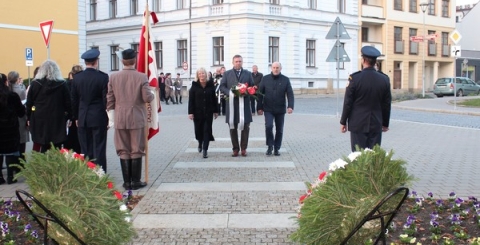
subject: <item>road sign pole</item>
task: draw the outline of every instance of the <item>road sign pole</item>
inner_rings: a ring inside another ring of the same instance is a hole
[[[339,39],[340,35],[340,27],[338,22],[336,22],[337,33],[336,50],[336,62],[337,88],[337,106],[336,115],[338,119],[340,117],[339,112],[339,83],[340,79],[339,68],[340,60],[339,49],[340,43]]]
[[[47,48],[47,58],[49,61],[50,57],[50,46],[48,43]]]
[[[453,80],[454,88],[453,94],[454,92],[454,110],[456,110],[456,102],[457,98],[456,100],[457,84],[456,86],[457,82],[456,78],[457,76],[457,71],[456,67],[457,61],[457,56],[455,56],[454,69],[454,76]]]

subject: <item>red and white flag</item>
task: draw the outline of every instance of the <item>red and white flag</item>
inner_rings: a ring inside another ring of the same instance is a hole
[[[155,93],[155,99],[151,102],[147,104],[148,122],[149,131],[148,134],[148,139],[152,138],[155,135],[159,132],[159,128],[158,113],[161,112],[161,108],[158,97],[158,88],[157,69],[157,65],[154,52],[152,48],[153,46],[150,39],[150,31],[149,20],[151,15],[154,24],[158,22],[155,12],[149,12],[148,8],[144,15],[144,16],[140,39],[138,56],[137,59],[137,71],[147,74],[149,82],[150,87]]]

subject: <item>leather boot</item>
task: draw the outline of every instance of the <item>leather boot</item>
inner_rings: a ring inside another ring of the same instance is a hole
[[[17,164],[18,158],[19,157],[13,156],[6,156],[5,159],[6,159],[7,171],[7,184],[17,183],[17,180],[14,180],[15,171],[16,167],[10,166],[13,164]]]
[[[121,167],[123,178],[124,184],[123,182],[123,187],[127,190],[131,190],[131,159],[120,159]]]
[[[136,190],[144,187],[148,185],[147,184],[146,182],[141,182],[142,168],[142,158],[137,158],[135,159],[131,159],[131,163],[132,169],[131,173],[132,185],[132,190]]]

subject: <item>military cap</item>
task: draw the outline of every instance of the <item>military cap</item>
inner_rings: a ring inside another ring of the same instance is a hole
[[[92,62],[99,58],[99,54],[100,56],[100,51],[97,49],[90,49],[82,54],[81,58],[88,62]]]
[[[362,56],[364,56],[372,58],[376,58],[380,56],[381,55],[380,51],[378,51],[375,47],[371,46],[363,46],[361,50]]]
[[[135,50],[131,49],[127,49],[123,51],[122,52],[122,59],[126,60],[133,59],[137,57],[137,52]]]

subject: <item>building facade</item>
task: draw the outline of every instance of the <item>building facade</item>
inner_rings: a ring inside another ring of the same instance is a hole
[[[359,4],[359,15],[361,28],[360,33],[359,46],[372,45],[378,48],[384,56],[379,58],[381,70],[390,77],[393,89],[415,92],[432,91],[436,78],[453,75],[454,59],[450,54],[450,44],[449,35],[455,28],[455,1],[443,0],[430,0],[423,2],[416,0],[393,0],[389,1],[379,0],[362,0]]]
[[[457,23],[456,27],[462,38],[459,41],[458,45],[461,49],[461,56],[456,59],[456,76],[462,76],[471,78],[474,82],[480,83],[480,46],[479,39],[480,33],[471,30],[476,30],[477,26],[480,21],[480,5],[476,4],[473,8],[471,8],[467,15],[462,18],[461,22]]]
[[[272,62],[279,61],[283,67],[282,73],[290,77],[296,93],[320,93],[333,92],[334,87],[333,80],[337,73],[336,62],[325,62],[336,41],[325,38],[336,18],[340,18],[351,39],[342,41],[342,46],[352,62],[340,62],[340,79],[337,84],[340,88],[344,88],[349,74],[357,70],[358,56],[358,0],[248,0],[148,0],[149,9],[155,12],[160,22],[151,26],[151,36],[157,59],[158,72],[180,73],[182,78],[191,80],[195,75],[196,69],[203,67],[212,72],[222,66],[231,69],[233,55],[238,54],[243,55],[244,67],[250,70],[253,65],[257,65],[262,73],[269,73]],[[108,0],[103,1],[93,0],[84,0],[86,5],[87,31],[87,39],[86,48],[97,48],[101,51],[100,70],[109,73],[121,69],[121,64],[114,51],[129,48],[137,49],[138,45],[143,15],[147,0]]]
[[[0,52],[4,55],[4,59],[1,61],[0,72],[7,74],[10,70],[19,72],[21,77],[25,79],[33,76],[33,70],[49,57],[58,63],[65,78],[71,69],[72,65],[80,62],[79,55],[86,45],[85,22],[85,5],[83,1],[50,0],[48,1],[6,1],[2,3],[2,13],[0,16],[0,35],[2,38],[2,44],[0,47]],[[39,23],[53,19],[54,23],[50,38],[49,51],[48,52],[40,30]],[[33,51],[33,63],[31,67],[26,67],[26,49],[30,47]]]

